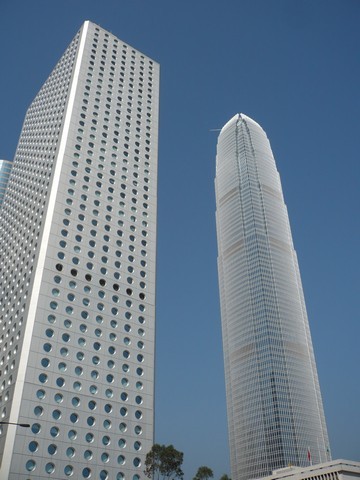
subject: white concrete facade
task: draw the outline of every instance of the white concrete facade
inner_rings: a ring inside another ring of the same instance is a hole
[[[355,480],[360,478],[360,462],[359,462],[340,459],[309,466],[303,468],[290,466],[273,472],[273,474],[262,479],[263,480]]]
[[[75,37],[28,109],[14,160],[13,170],[0,218],[0,310],[1,314],[0,363],[0,413],[2,421],[30,423],[30,429],[4,425],[0,427],[0,480],[86,478],[105,480],[138,480],[144,477],[144,460],[153,443],[154,407],[155,299],[158,110],[159,90],[159,64],[88,20]]]
[[[228,420],[232,480],[246,480],[271,473],[275,469],[291,464],[306,465],[308,448],[312,453],[315,463],[331,459],[319,385],[296,254],[293,245],[287,210],[283,197],[280,179],[268,139],[261,126],[244,114],[234,116],[221,130],[217,146],[216,173],[216,212],[218,247],[218,263]]]

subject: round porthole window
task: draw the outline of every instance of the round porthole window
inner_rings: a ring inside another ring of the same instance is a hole
[[[30,471],[34,471],[36,467],[36,464],[34,460],[28,460],[26,463],[26,470],[32,472]]]

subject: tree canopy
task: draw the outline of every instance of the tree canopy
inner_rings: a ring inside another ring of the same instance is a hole
[[[227,474],[223,474],[220,478],[220,480],[231,480],[229,476]]]
[[[172,480],[177,478],[181,480],[183,479],[183,472],[181,468],[183,461],[183,453],[178,451],[171,445],[167,446],[158,444],[154,444],[151,450],[147,453],[145,463],[145,475],[149,478],[154,478],[157,480],[163,479]]]
[[[206,466],[203,466],[199,467],[197,472],[193,480],[207,480],[213,477],[214,476],[213,473],[212,469]]]

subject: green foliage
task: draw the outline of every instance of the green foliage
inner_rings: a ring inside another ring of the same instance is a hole
[[[149,478],[153,478],[157,480],[172,480],[176,478],[183,480],[183,472],[181,468],[183,461],[183,453],[178,451],[171,445],[167,446],[158,444],[154,444],[151,450],[147,453],[145,463],[145,475]]]
[[[231,479],[227,474],[223,474],[220,479],[221,480],[231,480]]]
[[[197,472],[193,480],[207,480],[213,477],[213,473],[212,469],[206,466],[202,466],[200,467],[199,467]]]

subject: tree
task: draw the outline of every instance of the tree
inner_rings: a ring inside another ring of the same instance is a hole
[[[144,473],[149,478],[154,478],[157,480],[163,479],[172,480],[176,478],[182,480],[184,475],[181,466],[183,462],[183,453],[178,451],[171,445],[167,446],[158,444],[154,444],[151,450],[147,453],[145,461],[145,467]]]
[[[231,480],[231,479],[227,474],[223,474],[220,479],[221,480]]]
[[[212,469],[206,466],[202,466],[200,467],[199,467],[197,472],[193,480],[207,480],[213,477],[213,473]]]

